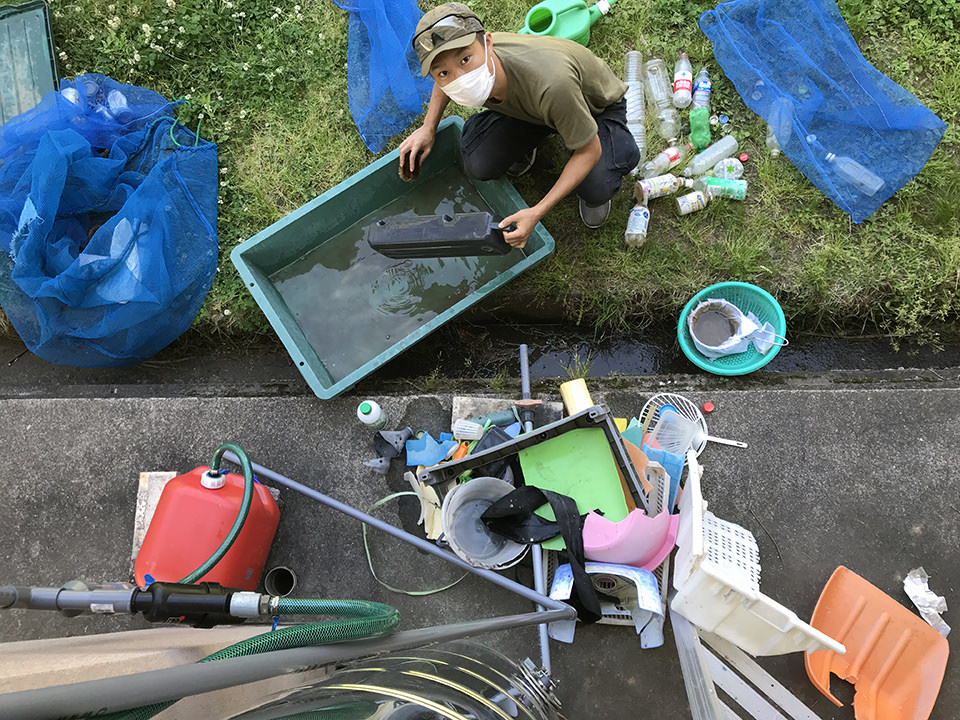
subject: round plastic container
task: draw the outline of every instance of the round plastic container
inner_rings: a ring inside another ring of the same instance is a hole
[[[526,545],[518,543],[490,531],[481,520],[482,513],[497,500],[513,491],[514,487],[506,481],[492,477],[479,477],[456,486],[445,496],[441,509],[441,522],[445,539],[459,557],[477,567],[496,570],[510,567],[520,561],[527,549]]]
[[[702,301],[709,298],[722,298],[734,304],[745,314],[752,311],[759,319],[761,324],[770,321],[776,334],[786,336],[786,323],[784,314],[779,304],[768,292],[752,284],[740,282],[723,282],[705,288],[692,297],[682,311],[678,321],[677,334],[680,347],[689,360],[702,369],[723,376],[734,376],[750,373],[769,363],[779,352],[780,346],[775,344],[765,354],[756,351],[752,342],[745,352],[710,359],[697,350],[690,335],[687,322],[689,314]]]

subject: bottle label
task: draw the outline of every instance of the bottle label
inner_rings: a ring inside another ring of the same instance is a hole
[[[661,154],[665,156],[671,165],[677,164],[681,159],[681,155],[678,147],[673,146],[664,150]]]
[[[712,88],[712,82],[708,79],[706,80],[701,80],[696,83],[695,92],[705,92],[710,93]]]
[[[679,214],[684,215],[699,211],[707,205],[707,200],[703,193],[699,191],[695,191],[686,195],[677,198],[677,205]]]
[[[744,200],[746,196],[747,186],[748,184],[746,180],[708,177],[704,179],[706,192],[712,197],[717,198],[724,198],[736,200]]]
[[[654,199],[668,195],[672,193],[682,184],[675,176],[669,174],[643,180],[639,183],[644,198],[648,200]]]
[[[692,74],[688,72],[682,71],[677,73],[674,80],[674,92],[691,91],[693,86],[692,78]]]
[[[649,209],[644,205],[638,205],[631,209],[629,218],[627,231],[634,233],[646,233],[649,221],[650,215]]]

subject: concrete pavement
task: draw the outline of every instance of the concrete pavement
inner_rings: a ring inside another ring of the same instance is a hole
[[[716,515],[751,530],[760,545],[763,591],[807,620],[832,570],[844,564],[911,609],[900,582],[909,569],[922,565],[931,576],[931,588],[955,605],[960,583],[960,500],[956,478],[960,459],[960,373],[941,369],[800,376],[760,373],[740,381],[698,375],[627,377],[589,381],[594,400],[608,405],[616,416],[634,416],[653,392],[682,392],[698,403],[709,400],[718,408],[707,420],[712,434],[748,442],[748,450],[710,443],[702,455],[704,494]],[[101,383],[69,382],[30,391],[28,381],[4,383],[0,405],[0,540],[0,584],[56,585],[77,577],[92,581],[127,580],[138,473],[150,470],[187,471],[208,461],[219,442],[236,441],[259,463],[363,510],[390,492],[405,489],[398,460],[384,477],[361,465],[373,455],[369,432],[354,418],[360,392],[330,401],[316,400],[282,361],[274,366],[253,360],[261,372],[257,379],[233,382],[220,371],[214,381],[172,386],[125,373],[100,372]],[[444,593],[420,599],[392,594],[373,581],[367,568],[358,524],[299,495],[283,492],[280,527],[267,566],[286,564],[300,577],[296,596],[368,598],[396,605],[410,628],[524,611],[528,603],[471,576]],[[690,717],[671,632],[662,648],[644,651],[629,627],[579,627],[573,646],[552,643],[554,672],[567,718]],[[392,385],[377,393],[368,382],[361,389],[381,402],[393,424],[438,432],[448,430],[453,394],[478,394],[491,386],[483,382],[416,393]],[[146,627],[139,618],[63,618],[49,612],[1,611],[0,642]],[[387,582],[412,588],[439,585],[460,573],[388,537],[372,537],[374,556]],[[824,720],[854,717],[850,707],[837,709],[807,681],[800,653],[760,661]],[[536,631],[530,630],[482,636],[479,640],[517,660],[537,657]],[[932,720],[948,720],[960,716],[960,676],[951,658]],[[392,504],[377,515],[412,530],[416,520],[409,506]],[[559,401],[559,378],[537,382],[535,396]],[[528,560],[507,573],[532,584]],[[836,691],[848,701],[853,692]]]

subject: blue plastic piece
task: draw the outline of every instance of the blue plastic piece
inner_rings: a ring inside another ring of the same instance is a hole
[[[62,83],[60,92],[49,92],[36,107],[8,121],[0,130],[0,303],[28,350],[51,363],[87,367],[124,367],[151,357],[188,329],[206,297],[217,268],[217,147],[179,125],[171,114],[175,105],[149,89],[124,85],[103,75],[89,74]]]
[[[420,438],[411,439],[406,442],[407,466],[416,466],[420,465],[429,466],[435,465],[441,462],[452,448],[458,446],[457,442],[450,433],[441,433],[439,442],[433,438],[429,432],[424,432]]]
[[[763,117],[772,128],[783,152],[806,177],[858,223],[871,215],[892,195],[922,169],[945,132],[946,125],[917,98],[873,67],[863,56],[833,0],[727,0],[700,15],[699,25],[713,45],[715,58],[749,108]],[[850,158],[882,181],[878,189],[867,184],[872,193],[843,177],[826,158],[827,154]]]
[[[413,32],[422,14],[414,0],[334,0],[338,7],[350,12],[347,57],[347,83],[349,107],[364,143],[371,152],[379,153],[391,138],[401,132],[422,113],[423,105],[429,100],[433,86],[432,77],[421,78],[420,65],[412,45]]]
[[[518,421],[502,429],[510,438],[514,439],[519,436],[522,431],[522,424]]]
[[[669,476],[671,481],[668,499],[667,508],[674,508],[677,499],[682,472],[685,462],[685,457],[657,448],[652,448],[646,444],[641,447],[643,452],[650,461],[657,462],[662,465]]]

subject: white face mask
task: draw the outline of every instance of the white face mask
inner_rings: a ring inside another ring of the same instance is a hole
[[[485,42],[485,56],[484,63],[479,67],[455,79],[443,87],[442,91],[453,101],[466,107],[479,108],[486,102],[491,95],[495,80],[495,63],[493,74],[487,69],[488,55]]]

